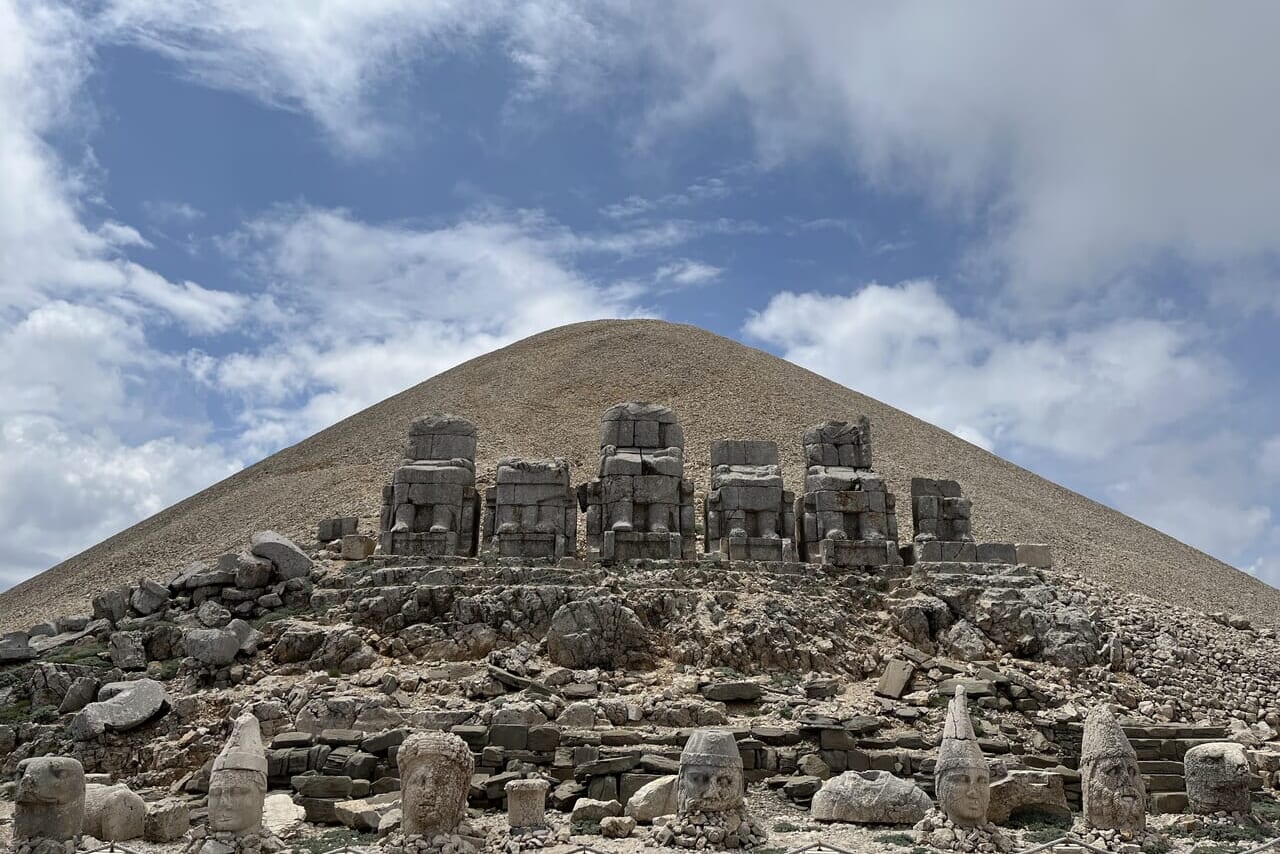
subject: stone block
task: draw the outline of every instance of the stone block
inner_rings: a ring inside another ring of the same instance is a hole
[[[359,534],[349,534],[342,537],[341,558],[345,560],[364,560],[374,553],[376,542],[373,537]]]
[[[975,552],[976,560],[983,563],[1014,564],[1018,563],[1017,556],[1017,548],[1014,544],[1004,543],[981,543],[976,545]]]
[[[322,543],[328,543],[348,535],[357,533],[359,521],[358,517],[338,517],[323,520],[318,524],[317,535],[317,540]]]
[[[1043,544],[1026,544],[1020,543],[1015,546],[1017,563],[1037,568],[1048,569],[1052,567],[1051,546]]]
[[[488,738],[489,744],[512,750],[523,750],[527,748],[529,729],[525,724],[496,724],[489,727]]]
[[[875,690],[877,694],[895,699],[900,698],[908,687],[915,670],[914,665],[910,662],[898,659],[891,659],[886,664]]]

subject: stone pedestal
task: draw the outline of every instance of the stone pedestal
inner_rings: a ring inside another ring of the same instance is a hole
[[[420,532],[416,533],[402,532],[385,532],[380,535],[381,550],[385,554],[394,554],[410,556],[445,556],[458,554],[458,533],[451,532]]]
[[[514,830],[540,828],[546,826],[545,811],[545,800],[550,785],[543,779],[524,779],[509,781],[505,786],[508,826]]]
[[[758,537],[728,537],[727,541],[727,555],[730,560],[743,560],[769,562],[795,561],[795,550],[791,539]]]
[[[683,542],[682,535],[671,533],[647,533],[631,531],[606,531],[603,535],[599,555],[599,561],[617,563],[638,560],[678,560],[682,558]]]
[[[881,540],[857,540],[823,539],[819,545],[820,562],[824,565],[846,568],[856,568],[863,567],[872,568],[901,563],[896,542]]]

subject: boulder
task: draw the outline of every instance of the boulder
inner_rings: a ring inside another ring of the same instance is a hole
[[[153,679],[140,679],[136,681],[109,683],[100,690],[98,702],[91,703],[74,716],[69,726],[69,731],[73,739],[82,741],[98,737],[108,730],[115,732],[128,731],[144,724],[167,711],[169,704],[168,698],[161,684]]]
[[[220,603],[212,599],[206,599],[197,609],[196,616],[201,625],[207,628],[223,628],[232,620],[231,612]]]
[[[240,641],[234,632],[228,629],[191,629],[184,633],[184,643],[186,654],[203,664],[213,667],[224,667],[233,663],[240,647]]]
[[[118,588],[102,593],[92,599],[92,611],[94,619],[105,619],[113,624],[124,618],[128,612],[129,602],[129,592],[127,588]]]
[[[325,640],[325,633],[321,628],[304,625],[290,625],[280,635],[272,651],[272,658],[280,664],[308,661]]]
[[[237,588],[248,590],[264,588],[270,584],[274,570],[274,566],[270,560],[246,551],[235,556],[234,563],[236,574],[234,583]]]
[[[311,664],[313,669],[330,671],[345,674],[352,674],[372,666],[377,661],[377,654],[358,633],[349,628],[335,628],[326,633],[319,651],[312,657]]]
[[[1033,811],[1049,815],[1069,823],[1072,817],[1065,795],[1062,777],[1053,772],[1028,770],[1013,770],[990,784],[990,799],[987,814],[988,821],[995,824],[1005,824],[1012,816],[1024,811]]]
[[[180,841],[190,829],[190,811],[187,803],[177,800],[166,799],[147,804],[143,836],[146,841],[159,843]]]
[[[886,771],[849,771],[828,780],[813,797],[810,813],[815,820],[873,824],[915,824],[934,806],[928,795],[911,781],[898,778]]]
[[[58,708],[59,714],[68,714],[77,712],[81,710],[94,700],[98,692],[98,681],[90,676],[83,676],[75,679],[68,688]]]
[[[572,669],[584,669],[597,666],[613,669],[641,665],[648,660],[649,637],[636,613],[614,597],[600,597],[569,602],[559,607],[553,615],[546,636],[547,654],[555,664]]]
[[[676,810],[676,774],[661,777],[646,784],[636,791],[626,803],[625,814],[641,823],[649,823],[659,816],[675,814]]]
[[[132,631],[117,631],[111,635],[108,644],[108,649],[113,665],[123,670],[145,670],[147,663],[147,659],[141,633]]]
[[[170,597],[170,592],[168,587],[149,580],[143,579],[132,592],[130,598],[130,606],[141,615],[146,616],[163,610],[168,604]]]
[[[708,700],[724,702],[753,702],[759,700],[762,695],[762,687],[753,681],[739,681],[712,683],[702,687],[701,693]]]
[[[885,666],[874,693],[894,699],[900,698],[910,684],[915,668],[911,662],[898,659],[890,659]]]
[[[302,550],[289,539],[274,531],[265,531],[254,534],[251,539],[251,554],[269,561],[275,566],[277,580],[285,580],[308,577],[313,567],[313,562]]]
[[[1191,812],[1204,814],[1223,811],[1232,812],[1249,812],[1251,808],[1251,777],[1250,764],[1243,746],[1233,742],[1214,742],[1194,746],[1187,751],[1184,757],[1186,792]]]
[[[623,807],[617,800],[600,800],[589,798],[579,798],[574,805],[571,814],[571,822],[576,823],[598,823],[603,818],[622,815]]]
[[[600,832],[603,837],[621,839],[630,836],[637,824],[636,819],[629,816],[606,816],[600,820]]]
[[[126,841],[143,837],[147,810],[143,799],[124,785],[107,786],[89,783],[86,787],[85,800],[85,818],[83,828],[83,833],[103,841]]]
[[[6,663],[27,661],[33,659],[36,655],[36,651],[29,646],[29,636],[24,632],[11,632],[0,637],[0,664]]]

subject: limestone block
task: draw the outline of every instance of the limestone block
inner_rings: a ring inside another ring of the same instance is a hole
[[[659,816],[675,814],[676,810],[676,775],[666,775],[644,785],[628,799],[625,808],[625,814],[642,823],[649,823]]]
[[[95,596],[92,601],[93,619],[105,619],[113,624],[123,618],[128,613],[128,603],[129,591],[124,588],[116,588]]]
[[[273,575],[274,567],[270,561],[255,555],[248,551],[242,551],[234,556],[235,586],[246,590],[267,587],[270,583]]]
[[[874,691],[879,695],[896,699],[900,698],[910,684],[915,668],[911,662],[898,659],[891,659],[887,663]]]
[[[722,440],[712,442],[710,452],[711,464],[713,468],[720,466],[777,466],[779,460],[777,444],[771,441],[757,440]]]
[[[976,545],[975,550],[976,561],[986,563],[1011,564],[1017,564],[1017,548],[1014,544],[1000,543],[981,543]]]
[[[190,829],[190,813],[188,805],[182,801],[171,799],[166,799],[146,805],[146,813],[144,823],[143,837],[146,841],[159,843],[180,841]]]
[[[1048,569],[1052,567],[1051,547],[1043,544],[1028,544],[1020,543],[1015,545],[1016,555],[1016,563],[1039,568]]]
[[[848,771],[828,780],[814,796],[811,805],[811,815],[815,820],[875,824],[915,824],[934,806],[928,795],[911,781],[898,778],[887,771],[872,771]]]
[[[113,665],[127,671],[144,670],[147,664],[147,657],[140,632],[113,632],[108,642],[108,649]]]
[[[228,629],[189,629],[184,632],[184,646],[186,655],[209,667],[224,667],[233,663],[240,647],[240,641],[234,632]]]
[[[170,594],[168,587],[146,579],[140,581],[139,586],[131,593],[130,604],[135,611],[144,616],[160,611],[168,605]]]
[[[322,520],[318,523],[317,534],[317,540],[322,543],[328,543],[347,535],[357,533],[359,521],[358,517],[339,517]]]
[[[109,729],[114,732],[124,732],[140,726],[165,712],[170,704],[161,683],[151,679],[140,679],[136,681],[109,683],[101,688],[98,702],[91,703],[74,716],[69,726],[69,731],[73,739],[81,741],[96,738]]]
[[[299,547],[286,537],[274,531],[262,531],[254,534],[251,538],[251,554],[270,561],[276,569],[276,579],[281,580],[308,577],[312,571],[313,562]]]
[[[1187,750],[1183,761],[1188,804],[1192,812],[1207,814],[1220,811],[1237,812],[1249,812],[1251,808],[1250,795],[1251,776],[1249,763],[1243,747],[1235,742],[1216,742],[1198,745]]]
[[[104,786],[91,784],[86,786],[84,833],[103,841],[124,841],[143,838],[146,815],[146,805],[140,796],[123,785]]]
[[[1070,822],[1071,814],[1066,798],[1062,777],[1054,772],[1030,770],[1013,770],[991,783],[987,820],[995,824],[1005,824],[1011,817],[1023,811],[1046,814]]]
[[[545,780],[537,778],[531,779],[513,780],[505,784],[508,826],[512,828],[536,828],[545,826],[545,803],[549,785]]]
[[[614,597],[600,597],[569,602],[554,611],[546,637],[547,655],[555,664],[574,669],[602,666],[612,669],[626,666],[645,659],[650,645],[648,633],[634,611]]]
[[[341,557],[345,560],[364,560],[374,553],[376,542],[371,536],[356,534],[349,534],[342,537]]]
[[[623,807],[617,800],[601,800],[584,797],[578,799],[574,805],[571,814],[571,822],[575,824],[580,823],[597,823],[607,817],[621,815]]]

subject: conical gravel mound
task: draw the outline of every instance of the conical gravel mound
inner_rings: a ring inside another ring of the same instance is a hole
[[[848,420],[865,413],[872,421],[875,465],[897,493],[903,540],[910,536],[909,482],[912,475],[957,479],[973,502],[973,531],[978,540],[1051,543],[1055,564],[1152,598],[1187,607],[1244,614],[1260,624],[1280,625],[1280,591],[1122,514],[1050,482],[927,423],[774,356],[695,327],[651,320],[589,322],[557,328],[472,360],[375,405],[163,511],[0,595],[0,631],[21,628],[56,615],[87,611],[93,594],[146,577],[161,578],[178,565],[243,547],[252,532],[272,527],[310,545],[320,518],[358,514],[366,531],[375,531],[381,487],[401,457],[408,421],[424,413],[447,411],[471,417],[479,427],[478,480],[491,484],[495,460],[508,455],[568,457],[576,484],[595,474],[599,413],[622,400],[649,400],[675,408],[686,433],[686,472],[705,492],[711,440],[759,438],[777,441],[789,489],[802,482],[800,435],[806,426],[828,418]]]

